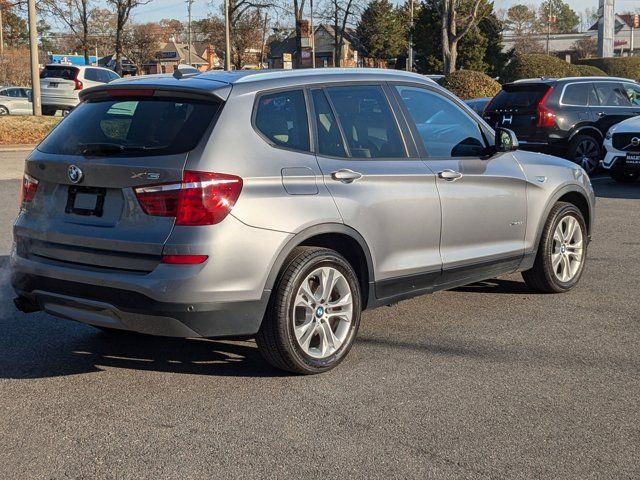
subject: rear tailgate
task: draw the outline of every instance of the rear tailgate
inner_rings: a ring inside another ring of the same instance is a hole
[[[67,98],[73,98],[76,92],[77,82],[78,68],[70,66],[59,65],[47,65],[40,75],[41,95],[46,98],[54,98],[58,97]]]
[[[483,115],[484,119],[493,127],[503,127],[513,130],[520,140],[528,141],[543,140],[543,138],[538,138],[539,129],[537,128],[538,116],[537,106],[551,86],[540,81],[535,83],[522,83],[506,84],[487,106]]]
[[[168,216],[147,215],[143,210],[134,191],[135,187],[181,182],[188,153],[202,140],[220,107],[220,102],[180,98],[176,93],[169,97],[156,98],[145,93],[122,98],[107,96],[80,104],[40,145],[27,159],[26,172],[39,182],[33,201],[25,205],[15,227],[15,234],[19,252],[22,256],[35,256],[44,261],[64,262],[93,267],[149,272],[159,263],[164,243],[172,231],[175,218]]]

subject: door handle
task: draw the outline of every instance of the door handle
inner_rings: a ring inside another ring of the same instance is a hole
[[[449,169],[447,169],[442,171],[438,172],[438,177],[444,179],[448,181],[454,181],[462,177],[462,173]]]
[[[358,179],[362,178],[362,174],[349,169],[341,169],[331,173],[331,177],[333,180],[340,181],[344,183],[351,183]]]
[[[606,112],[597,112],[597,115],[600,117],[602,117],[606,115]]]

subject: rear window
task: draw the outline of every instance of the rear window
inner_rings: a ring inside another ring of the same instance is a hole
[[[489,109],[494,110],[521,108],[528,108],[537,105],[550,86],[544,84],[538,85],[514,85],[504,86],[502,90],[498,93],[491,103]]]
[[[78,69],[74,67],[60,66],[46,66],[40,74],[40,79],[51,78],[56,78],[60,79],[73,80],[76,76]]]
[[[38,149],[46,153],[70,155],[78,155],[90,152],[97,155],[128,156],[165,155],[184,153],[193,149],[199,142],[219,107],[218,103],[178,99],[138,99],[131,98],[81,103],[56,129],[39,145]]]

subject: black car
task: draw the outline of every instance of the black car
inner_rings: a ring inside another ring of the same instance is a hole
[[[491,126],[508,128],[516,132],[521,148],[563,156],[581,165],[589,173],[593,172],[598,166],[603,154],[603,140],[609,128],[627,118],[640,114],[640,85],[633,80],[611,77],[581,77],[554,79],[547,78],[521,80],[503,85],[502,89],[485,108],[484,118]]]

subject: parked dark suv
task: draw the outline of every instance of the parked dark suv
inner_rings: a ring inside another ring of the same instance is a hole
[[[640,114],[640,85],[633,80],[611,77],[584,77],[578,78],[546,79],[528,79],[506,84],[486,107],[483,116],[491,126],[509,128],[515,132],[523,149],[561,155],[579,164],[590,174],[596,169],[603,154],[602,143],[609,128],[627,118]]]

